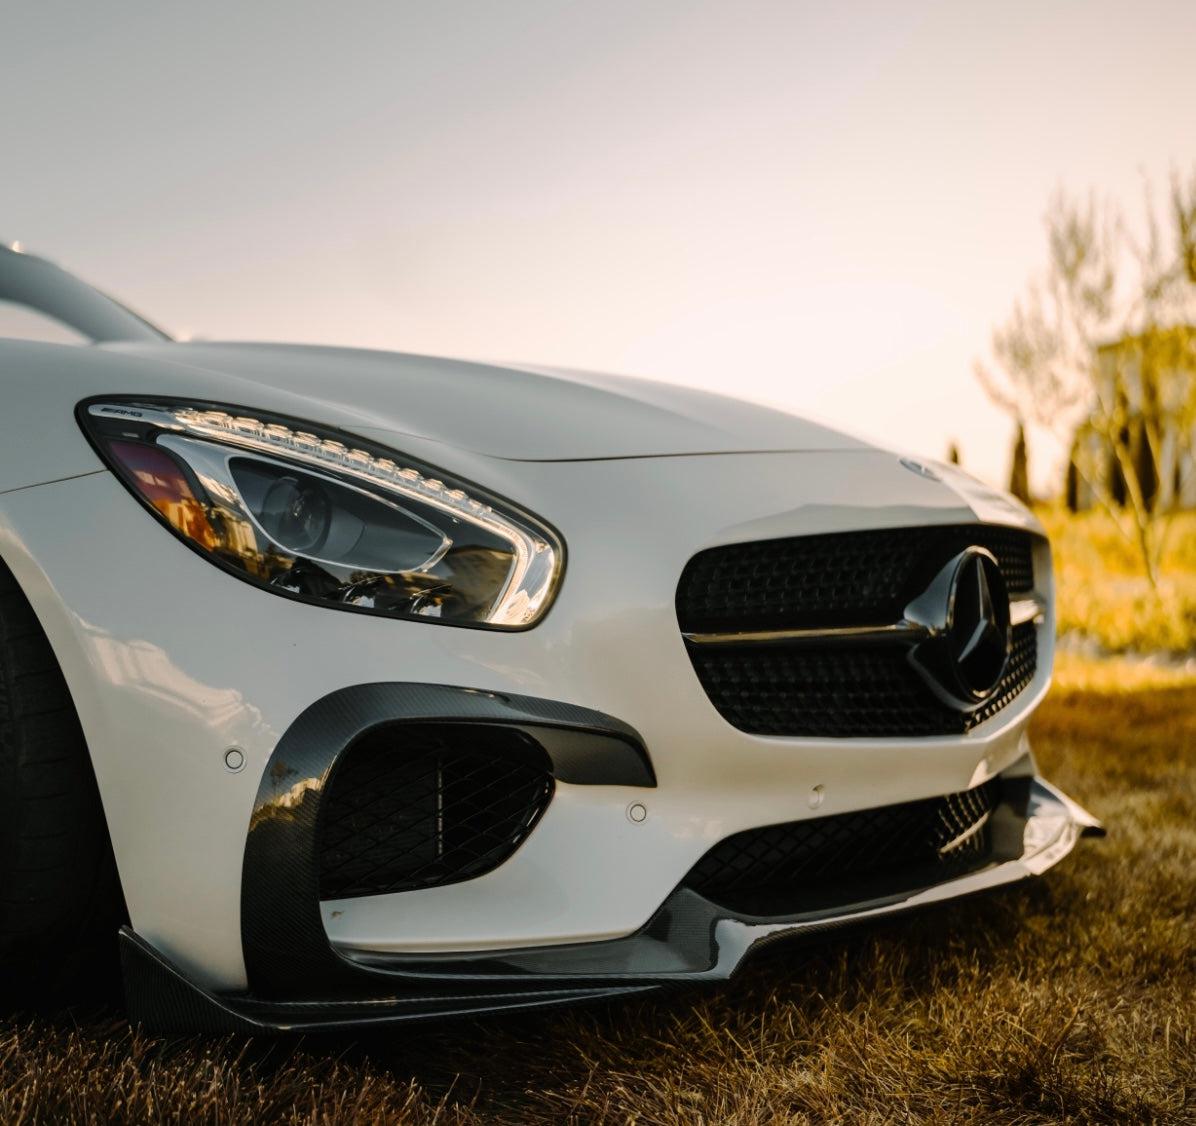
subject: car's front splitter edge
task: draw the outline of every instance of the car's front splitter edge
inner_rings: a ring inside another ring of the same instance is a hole
[[[198,1031],[248,1033],[334,1030],[550,1007],[626,996],[674,984],[710,982],[729,979],[757,948],[780,940],[801,938],[946,901],[1043,873],[1069,853],[1082,835],[1102,835],[1104,830],[1094,817],[1045,781],[1034,777],[1005,811],[1002,833],[1020,833],[1021,850],[1004,848],[993,864],[937,882],[883,889],[852,903],[773,918],[736,914],[684,888],[677,889],[641,931],[622,939],[518,951],[495,951],[463,955],[395,955],[337,951],[334,955],[353,979],[317,996],[304,996],[304,980],[293,981],[288,998],[216,993],[197,984],[141,936],[125,927],[120,936],[128,1013],[132,1022],[154,1032]]]
[[[263,1000],[246,995],[223,995],[204,989],[132,929],[124,926],[119,934],[127,1013],[132,1024],[152,1033],[262,1034],[296,1032],[324,1032],[398,1024],[418,1020],[441,1020],[514,1010],[541,1009],[640,993],[658,987],[658,983],[614,984],[605,987],[517,989],[479,992],[468,983],[446,983],[442,989],[367,997],[344,997],[304,1001]]]

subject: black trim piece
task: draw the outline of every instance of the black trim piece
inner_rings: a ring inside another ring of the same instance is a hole
[[[180,969],[128,926],[121,926],[118,935],[126,1009],[131,1023],[158,1032],[196,1032],[222,1034],[233,1033],[247,1034],[265,1031],[266,1026],[245,1016],[185,976]]]
[[[156,1033],[268,1034],[292,1032],[332,1032],[434,1019],[445,1020],[513,1010],[538,1010],[633,995],[661,988],[657,983],[613,984],[597,988],[541,987],[537,989],[508,988],[501,992],[479,990],[471,985],[446,987],[434,992],[295,1002],[270,1002],[248,997],[226,998],[192,981],[171,961],[128,927],[120,928],[119,939],[127,1011],[131,1024]]]
[[[629,725],[603,713],[565,703],[453,686],[403,683],[374,683],[343,688],[310,705],[290,726],[276,746],[263,773],[250,822],[243,869],[241,906],[244,955],[252,989],[267,995],[284,996],[299,983],[319,989],[351,983],[355,975],[348,962],[332,949],[326,938],[319,902],[319,806],[338,756],[357,739],[371,731],[394,723],[480,723],[514,728],[532,737],[549,755],[557,781],[574,784],[653,787],[657,782],[641,738]]]

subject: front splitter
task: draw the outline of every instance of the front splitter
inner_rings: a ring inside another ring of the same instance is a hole
[[[240,1033],[331,1031],[552,1007],[627,996],[678,984],[728,980],[763,944],[811,936],[940,903],[1042,874],[1068,854],[1083,835],[1103,835],[1104,829],[1090,813],[1040,778],[1033,778],[997,811],[993,860],[978,870],[918,886],[876,887],[852,902],[771,917],[736,914],[683,887],[674,892],[641,931],[621,939],[532,949],[462,954],[377,954],[331,949],[346,971],[343,982],[317,996],[304,996],[304,981],[292,982],[293,996],[282,997],[216,993],[200,986],[136,932],[123,927],[120,938],[129,1019],[150,1031]]]

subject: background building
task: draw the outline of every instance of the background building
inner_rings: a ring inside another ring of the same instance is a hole
[[[1071,510],[1084,510],[1099,505],[1102,493],[1119,506],[1129,502],[1127,463],[1150,509],[1196,508],[1196,357],[1193,353],[1196,326],[1180,326],[1174,329],[1126,338],[1099,348],[1092,415],[1076,430],[1067,470],[1066,499]]]

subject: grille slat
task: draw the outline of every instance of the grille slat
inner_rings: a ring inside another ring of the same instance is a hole
[[[948,560],[971,545],[993,552],[1012,597],[1033,592],[1033,535],[1022,530],[980,524],[840,533],[733,545],[703,551],[687,563],[677,593],[678,620],[683,632],[743,631],[889,624],[896,621]],[[998,713],[1032,682],[1037,666],[1037,634],[1031,622],[1013,628],[1011,657],[998,689],[981,709],[968,713],[940,700],[911,665],[906,648],[890,644],[687,646],[699,680],[714,706],[733,727],[758,735],[888,738],[963,734]]]
[[[399,725],[377,731],[347,749],[332,776],[320,812],[320,898],[334,899],[411,890],[449,884],[481,876],[507,860],[527,837],[550,802],[555,785],[546,753],[528,736],[508,729],[478,725]]]
[[[889,877],[903,880],[934,879],[984,865],[992,851],[987,819],[1000,802],[1000,780],[994,779],[970,790],[918,801],[747,830],[722,840],[703,856],[688,874],[682,884],[723,907],[751,914],[779,914],[833,901],[851,902],[866,894],[861,886]]]

